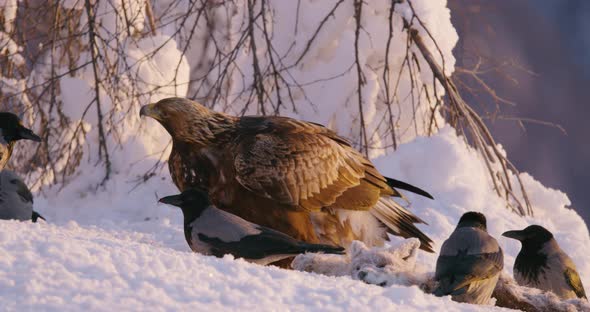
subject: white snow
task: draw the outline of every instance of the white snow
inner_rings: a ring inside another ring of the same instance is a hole
[[[534,217],[519,217],[507,209],[504,201],[495,194],[491,187],[490,179],[484,164],[473,149],[468,147],[461,137],[457,136],[453,128],[446,126],[437,135],[427,138],[419,138],[400,147],[393,156],[376,159],[375,163],[383,174],[392,176],[425,188],[435,197],[434,201],[411,194],[406,194],[411,204],[411,210],[430,224],[421,227],[437,244],[434,249],[439,249],[441,244],[451,233],[461,215],[468,211],[479,211],[486,215],[489,233],[498,239],[505,253],[505,270],[511,274],[515,257],[520,249],[520,242],[501,236],[504,231],[515,229],[522,229],[531,224],[540,224],[551,231],[562,248],[572,257],[585,284],[590,286],[590,238],[587,226],[575,211],[567,207],[571,203],[563,192],[544,187],[525,172],[521,176],[529,193],[535,213]],[[436,255],[421,253],[422,260],[434,267]]]
[[[466,311],[495,310],[490,307],[484,308],[455,303],[425,294],[416,287],[395,286],[386,288],[364,284],[349,278],[323,276],[254,265],[228,256],[222,259],[197,255],[187,251],[179,251],[151,240],[151,235],[122,230],[108,231],[95,227],[81,227],[74,222],[61,225],[23,223],[15,221],[1,221],[0,239],[0,285],[2,292],[3,310],[64,311],[92,310],[97,311],[130,310],[168,311],[179,310],[213,311],[250,309],[270,311],[283,310],[304,311],[315,310],[330,311],[353,310],[393,310],[416,311],[435,310],[444,304],[446,311]]]
[[[6,33],[10,33],[13,31],[14,25],[14,21],[16,17],[18,5],[16,0],[0,0],[0,9],[2,9],[2,11],[4,19],[4,30]]]
[[[99,4],[101,34],[111,31],[119,37],[108,43],[124,49],[125,62],[121,61],[120,89],[100,91],[104,111],[112,111],[115,122],[107,124],[112,135],[108,140],[112,165],[111,179],[103,186],[104,168],[98,158],[98,132],[95,108],[83,117],[84,109],[92,102],[93,75],[90,66],[77,71],[74,77],[64,76],[60,81],[63,110],[71,119],[66,139],[72,139],[75,124],[82,119],[87,136],[75,142],[85,152],[76,171],[65,185],[39,187],[49,180],[36,181],[37,171],[30,178],[35,197],[35,209],[47,219],[47,223],[0,221],[0,296],[5,310],[201,310],[335,310],[484,311],[498,308],[454,303],[448,298],[438,298],[425,294],[415,286],[409,287],[396,285],[384,288],[365,284],[347,277],[331,277],[253,265],[229,257],[218,259],[191,253],[184,239],[180,210],[156,203],[159,197],[176,193],[166,166],[159,167],[158,159],[169,154],[169,136],[155,121],[138,119],[139,106],[169,96],[206,96],[209,85],[199,89],[188,81],[200,77],[212,83],[221,73],[204,65],[213,57],[212,47],[203,43],[213,36],[219,46],[229,49],[238,44],[238,31],[247,15],[240,1],[232,11],[221,6],[206,13],[224,26],[209,35],[202,18],[185,54],[181,48],[195,22],[193,15],[182,27],[173,19],[190,10],[189,1],[159,1],[154,4],[154,14],[164,26],[158,30],[158,35],[131,39],[113,24],[123,25],[127,22],[120,12],[126,12],[135,32],[143,32],[145,1],[135,1],[123,11],[119,0]],[[430,224],[418,226],[434,240],[436,250],[453,229],[462,213],[473,209],[487,214],[489,232],[498,239],[505,252],[505,271],[510,275],[514,259],[520,247],[517,242],[499,236],[503,231],[523,228],[532,223],[544,225],[553,232],[564,250],[571,255],[586,286],[590,287],[590,240],[587,226],[569,206],[566,194],[544,187],[527,174],[522,174],[536,213],[535,217],[522,218],[510,212],[491,187],[488,174],[478,155],[447,125],[431,137],[425,137],[430,108],[434,106],[431,73],[423,69],[413,83],[427,87],[430,101],[423,92],[411,92],[411,82],[407,70],[402,72],[394,102],[399,142],[404,142],[395,153],[383,154],[391,141],[382,122],[387,110],[384,101],[385,90],[394,91],[397,75],[404,61],[406,33],[402,31],[402,17],[410,18],[411,12],[406,2],[396,7],[390,56],[391,78],[388,86],[372,70],[383,67],[389,0],[364,1],[359,57],[367,82],[363,90],[363,110],[371,136],[375,163],[382,173],[424,188],[434,195],[435,201],[404,193],[411,203],[410,210]],[[357,72],[346,70],[353,64],[354,24],[352,1],[344,1],[320,32],[307,54],[286,79],[302,86],[293,90],[298,112],[283,107],[281,114],[330,125],[341,134],[358,141],[358,104],[355,92]],[[286,64],[295,63],[309,38],[337,1],[301,0],[300,21],[295,21],[296,1],[273,1],[273,43]],[[445,0],[413,0],[414,7],[437,41],[445,60],[445,70],[451,74],[455,63],[451,51],[457,40]],[[223,93],[216,103],[203,103],[236,114],[245,108],[245,95],[240,93],[242,86],[251,84],[252,56],[247,43],[241,49]],[[433,271],[436,255],[419,251],[416,265]],[[47,75],[48,69],[41,64],[34,71],[33,83]],[[62,5],[81,10],[83,1],[67,1]],[[0,32],[0,41],[7,42],[6,49],[19,50]],[[132,94],[130,80],[141,78]],[[87,62],[88,53],[80,55],[79,64]],[[264,55],[267,47],[262,43],[257,53]],[[3,78],[6,88],[16,84]],[[64,165],[65,156],[60,157],[57,168]],[[426,44],[434,51],[434,44],[426,39]],[[256,104],[247,110],[256,113]],[[154,166],[153,175],[144,176]],[[123,58],[113,52],[112,59]],[[443,95],[438,85],[436,94]]]
[[[0,282],[3,298],[9,308],[27,307],[36,310],[75,310],[84,307],[94,310],[106,310],[129,307],[135,310],[148,309],[162,310],[215,308],[224,310],[248,308],[306,310],[377,309],[418,311],[444,309],[448,311],[486,311],[494,308],[455,303],[446,298],[438,298],[423,293],[417,287],[393,286],[384,288],[365,284],[347,277],[338,278],[258,266],[229,258],[217,259],[192,253],[184,241],[181,213],[173,207],[157,204],[157,198],[176,192],[165,169],[161,174],[136,188],[132,178],[124,175],[115,176],[107,188],[95,194],[82,183],[72,183],[58,193],[49,192],[35,200],[35,209],[48,219],[50,223],[34,224],[26,222],[0,221],[0,267]],[[420,199],[406,193],[412,202],[412,210],[431,225],[420,227],[435,240],[437,248],[452,230],[460,214],[468,210],[483,211],[487,216],[490,233],[498,238],[506,254],[506,272],[510,274],[513,260],[520,247],[499,235],[502,231],[523,227],[532,222],[545,225],[553,231],[561,245],[573,258],[586,285],[590,275],[588,231],[580,217],[565,207],[568,199],[560,192],[544,188],[530,180],[526,180],[532,191],[538,217],[524,219],[509,212],[489,187],[486,174],[474,151],[466,147],[450,127],[430,138],[421,138],[401,146],[398,153],[376,161],[383,172],[417,184],[431,191],[437,200]],[[432,272],[436,255],[418,252],[418,263]],[[95,178],[91,175],[78,177],[78,182]],[[542,200],[546,206],[538,205],[536,200]]]
[[[10,37],[10,35],[14,29],[15,17],[16,19],[18,5],[17,0],[0,0],[0,16],[2,16],[4,21],[3,25],[3,31],[0,31],[0,55],[8,55],[11,62],[18,66],[24,65],[24,58],[18,52],[22,52],[22,48],[17,45]]]
[[[0,30],[0,55],[8,55],[11,62],[18,66],[24,65],[24,59],[20,53],[18,53],[22,51],[22,47],[18,46],[16,42],[10,38],[8,34]]]

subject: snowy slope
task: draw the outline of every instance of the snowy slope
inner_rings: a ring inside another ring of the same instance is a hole
[[[440,248],[441,243],[450,235],[461,215],[468,211],[479,211],[487,216],[488,233],[497,238],[505,253],[505,270],[511,274],[515,258],[520,250],[520,242],[501,236],[504,231],[523,228],[532,224],[542,225],[551,231],[560,245],[573,259],[585,285],[590,285],[590,238],[587,226],[579,215],[572,209],[568,208],[570,201],[563,192],[544,187],[526,172],[521,175],[534,209],[535,217],[520,217],[506,208],[505,203],[492,189],[490,179],[485,165],[474,150],[466,145],[462,138],[456,135],[454,129],[447,126],[436,135],[429,138],[419,138],[410,143],[402,145],[391,157],[384,157],[374,161],[383,174],[394,176],[404,181],[409,181],[430,191],[436,200],[432,201],[412,194],[406,194],[411,203],[411,210],[430,224],[421,228],[437,243],[436,249]],[[434,266],[436,255],[423,254],[425,262]]]
[[[83,109],[92,99],[93,74],[87,67],[73,77],[65,76],[61,79],[60,98],[73,125],[82,118],[88,135],[77,143],[85,149],[80,165],[65,186],[34,185],[35,209],[48,219],[45,225],[0,220],[0,298],[1,310],[156,310],[232,310],[252,308],[259,310],[335,310],[370,309],[416,311],[432,310],[461,311],[493,310],[494,308],[459,304],[424,294],[416,288],[395,286],[387,288],[366,285],[348,278],[334,278],[253,265],[227,258],[217,259],[191,253],[184,240],[180,210],[156,203],[159,197],[176,193],[166,167],[144,182],[144,174],[157,163],[162,151],[166,160],[169,136],[154,120],[139,120],[137,102],[125,102],[128,90],[123,84],[118,93],[103,97],[103,109],[114,109],[119,138],[108,137],[112,174],[105,186],[98,186],[104,177],[104,168],[98,158],[97,121],[94,114],[84,117]],[[503,231],[522,228],[531,223],[542,224],[554,232],[558,241],[574,260],[586,286],[590,287],[590,240],[587,227],[575,212],[567,208],[569,202],[565,194],[544,187],[527,174],[522,174],[536,213],[535,217],[522,218],[509,211],[491,188],[488,174],[480,158],[448,125],[432,137],[424,138],[424,123],[435,103],[427,100],[424,93],[413,95],[410,89],[412,83],[406,72],[401,75],[398,89],[394,91],[393,82],[404,60],[406,35],[401,26],[401,17],[410,14],[407,3],[396,7],[392,50],[389,55],[392,79],[388,86],[372,70],[383,65],[389,0],[376,0],[365,3],[360,56],[366,80],[362,107],[368,128],[374,131],[372,156],[380,156],[391,139],[384,135],[382,119],[386,110],[383,99],[384,90],[399,92],[398,142],[405,142],[394,152],[374,160],[381,173],[423,187],[436,197],[434,201],[407,194],[413,212],[430,224],[419,227],[434,240],[436,250],[453,229],[460,215],[470,209],[486,213],[490,233],[498,238],[505,251],[505,269],[510,275],[514,259],[520,247],[517,242],[499,236]],[[341,134],[356,139],[359,113],[354,91],[357,77],[353,70],[325,82],[350,66],[354,27],[351,2],[345,2],[327,23],[307,55],[291,73],[306,93],[295,92],[297,111],[284,110],[282,114],[330,125]],[[154,36],[127,43],[124,51],[133,67],[120,80],[132,79],[130,71],[139,75],[138,94],[146,94],[156,85],[158,91],[137,99],[140,104],[146,104],[168,96],[186,96],[189,91],[186,82],[197,71],[201,59],[208,56],[199,54],[205,35],[198,33],[184,56],[180,50],[180,36],[173,37],[179,25],[171,22]],[[301,1],[301,30],[294,36],[294,1],[273,1],[274,13],[281,21],[273,24],[275,47],[282,51],[301,51],[321,20],[337,1]],[[447,64],[446,71],[452,73],[454,61],[451,51],[457,40],[445,0],[413,0],[414,7],[436,39]],[[217,103],[203,103],[218,109],[236,113],[244,109],[245,99],[236,98],[239,86],[253,83],[235,73],[225,99]],[[157,16],[169,12],[169,18],[188,9],[184,6],[166,7],[169,1],[158,1],[154,8]],[[246,73],[252,70],[250,52],[245,48],[236,63]],[[101,24],[113,28],[116,11],[101,8]],[[434,270],[435,254],[420,253],[418,261],[424,267]],[[425,70],[416,77],[416,84],[432,88],[432,74]],[[230,26],[239,26],[244,14],[234,14]],[[143,1],[137,0],[131,10],[141,15]],[[299,53],[286,55],[285,62],[294,62]],[[87,62],[88,54],[80,57],[79,64]],[[413,112],[414,100],[423,103]],[[70,0],[63,3],[81,10]],[[190,31],[190,21],[181,32]],[[225,34],[214,34],[223,42]],[[113,105],[112,97],[122,101]],[[37,182],[34,172],[29,180]],[[228,45],[236,38],[230,36]],[[188,1],[177,1],[188,6]]]
[[[482,309],[423,294],[417,287],[399,287],[383,288],[366,284],[346,278],[335,278],[258,266],[228,257],[221,259],[197,255],[187,251],[179,251],[152,241],[150,235],[122,230],[104,230],[94,227],[85,228],[72,223],[61,225],[20,223],[15,221],[0,221],[0,285],[3,311],[78,311],[82,310],[103,311],[131,310],[138,311],[199,311],[244,310],[248,309],[308,311],[314,309],[329,311],[352,310],[393,310],[416,311],[435,310],[443,305],[447,311],[496,310],[490,307]]]
[[[409,311],[439,310],[442,306],[447,311],[486,311],[494,308],[455,303],[447,299],[424,294],[418,288],[397,286],[385,289],[364,284],[346,277],[334,278],[253,265],[229,257],[217,259],[191,253],[184,241],[180,211],[169,206],[157,204],[156,198],[176,192],[163,171],[160,179],[152,179],[137,189],[122,176],[117,177],[111,187],[94,194],[82,192],[73,184],[54,196],[37,200],[36,207],[51,223],[41,224],[0,221],[0,289],[9,311],[26,305],[34,310],[77,310],[81,307],[102,310],[115,309],[186,310],[190,308],[241,309],[248,308],[306,310],[316,308],[324,310],[353,309],[376,309],[391,310],[399,308]],[[417,184],[432,192],[437,199],[432,201],[407,194],[412,203],[412,210],[431,225],[420,227],[435,240],[437,249],[453,228],[459,216],[467,210],[483,211],[487,216],[490,233],[498,238],[506,253],[506,270],[510,273],[515,256],[520,248],[517,244],[500,236],[503,231],[523,227],[531,222],[543,224],[553,231],[564,249],[572,256],[586,285],[590,276],[590,241],[586,226],[576,213],[564,207],[569,202],[563,193],[545,188],[530,178],[526,179],[537,213],[536,219],[519,217],[508,211],[490,188],[484,166],[475,152],[466,146],[450,127],[430,138],[420,138],[404,145],[393,155],[375,160],[382,172]],[[420,252],[418,263],[434,271],[435,255]]]

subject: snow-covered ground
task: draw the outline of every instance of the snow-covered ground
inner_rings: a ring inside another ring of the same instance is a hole
[[[192,253],[183,239],[181,212],[170,206],[157,204],[156,197],[176,193],[165,170],[158,179],[153,179],[137,188],[123,176],[117,176],[107,189],[94,194],[82,192],[73,184],[56,194],[38,198],[34,207],[50,221],[38,224],[0,220],[0,284],[3,306],[10,310],[78,310],[85,308],[96,310],[189,310],[221,309],[304,310],[314,309],[331,310],[370,309],[420,311],[430,310],[467,311],[493,310],[497,308],[455,303],[448,298],[438,298],[423,293],[416,287],[395,286],[384,288],[365,284],[347,277],[337,278],[254,265],[229,257],[218,259]],[[498,238],[506,254],[506,271],[510,273],[519,245],[499,235],[505,230],[522,228],[531,223],[541,224],[552,230],[563,247],[573,258],[586,285],[590,276],[590,241],[586,226],[575,212],[566,208],[567,198],[563,193],[545,188],[524,174],[538,216],[534,218],[521,218],[508,211],[490,188],[484,165],[449,127],[430,138],[420,138],[404,145],[390,157],[377,159],[376,163],[383,172],[425,187],[437,198],[433,201],[408,195],[412,203],[412,210],[431,225],[420,227],[435,240],[437,249],[453,229],[459,216],[467,210],[483,211],[487,216],[489,231]],[[436,255],[420,252],[418,262],[433,271]]]
[[[112,109],[120,122],[116,123],[117,141],[109,137],[112,176],[104,186],[98,186],[104,177],[104,168],[98,160],[98,139],[95,114],[83,115],[85,105],[92,101],[93,75],[88,66],[73,77],[66,75],[61,79],[60,99],[64,102],[63,110],[74,122],[84,117],[85,139],[78,142],[85,151],[80,166],[65,186],[34,186],[35,209],[47,218],[47,223],[0,221],[0,304],[1,310],[198,310],[338,310],[369,309],[415,311],[477,311],[498,309],[493,307],[461,304],[422,293],[417,287],[394,286],[385,288],[364,284],[347,277],[336,278],[259,266],[228,258],[218,259],[191,253],[184,239],[180,210],[157,203],[157,198],[177,192],[165,167],[143,183],[143,174],[153,166],[170,139],[167,134],[154,120],[139,120],[137,105],[125,101],[128,89],[122,87],[119,94],[103,93],[103,110]],[[472,209],[487,214],[489,232],[498,239],[505,252],[505,271],[511,275],[514,259],[520,248],[518,242],[499,236],[503,231],[523,228],[532,223],[542,224],[553,232],[564,250],[571,255],[586,286],[590,286],[590,238],[583,220],[570,208],[566,194],[543,186],[528,174],[521,174],[535,210],[535,216],[523,218],[509,211],[493,190],[484,163],[473,149],[435,114],[441,129],[431,137],[423,137],[434,104],[432,75],[424,65],[413,82],[403,70],[406,42],[401,18],[411,15],[408,3],[398,4],[394,16],[393,41],[389,56],[391,81],[388,85],[382,82],[380,72],[383,64],[390,0],[365,1],[362,38],[359,43],[360,61],[366,79],[362,106],[367,127],[376,134],[370,138],[375,163],[383,174],[420,186],[435,196],[433,201],[406,193],[414,213],[430,224],[418,226],[434,240],[436,250],[454,228],[461,214]],[[352,1],[344,1],[325,26],[299,66],[293,68],[290,77],[303,86],[294,95],[297,112],[286,110],[280,113],[331,126],[343,135],[358,141],[358,105],[354,88],[358,78],[355,71],[346,71],[353,61],[354,24]],[[137,87],[146,94],[155,85],[158,91],[138,100],[142,105],[170,95],[187,96],[189,74],[199,73],[200,60],[212,56],[200,50],[205,36],[200,27],[184,57],[179,49],[181,36],[173,36],[181,25],[163,22],[187,11],[188,1],[175,1],[183,5],[168,7],[169,1],[157,1],[154,14],[165,17],[157,35],[127,42],[124,48],[132,70],[121,74],[121,82],[132,79],[131,71],[141,77]],[[277,22],[273,24],[273,42],[287,64],[294,63],[317,26],[337,1],[303,0],[299,16],[305,23],[293,19],[298,1],[271,1]],[[445,0],[412,0],[415,9],[436,39],[446,62],[446,73],[453,72],[454,60],[451,51],[457,40]],[[251,51],[244,48],[235,63],[242,70],[233,72],[226,96],[218,103],[204,103],[218,110],[240,112],[246,104],[237,87],[251,84],[247,74],[252,71]],[[391,138],[384,134],[385,90],[397,93],[396,112],[398,142],[405,142],[394,152],[379,147],[390,145]],[[232,31],[230,38],[216,33],[220,43],[237,44],[235,27],[243,27],[244,7],[236,5],[237,14],[227,17],[223,7],[214,15]],[[98,7],[104,28],[114,27],[117,10]],[[436,255],[419,252],[418,264],[433,271]],[[141,16],[144,0],[133,0],[131,10]],[[413,93],[410,89],[413,84],[423,85],[427,92]],[[65,1],[64,6],[82,9],[81,2]],[[141,17],[133,27],[141,29],[145,20]],[[180,31],[181,35],[193,26],[189,21]],[[89,55],[81,54],[79,64],[86,62]],[[260,56],[265,53],[264,44],[258,47]],[[17,81],[14,86],[25,85],[27,81]],[[122,101],[115,107],[110,99]],[[135,63],[148,55],[148,61]],[[434,44],[428,40],[427,44],[434,51]],[[38,68],[39,76],[48,71]],[[400,82],[393,87],[399,72]],[[36,181],[34,172],[28,181]],[[443,93],[438,85],[436,95]],[[122,40],[127,32],[119,32]]]
[[[329,277],[254,265],[228,256],[222,259],[197,255],[185,250],[181,251],[151,239],[163,233],[141,233],[124,230],[104,230],[97,227],[81,227],[73,222],[62,225],[22,223],[14,221],[2,221],[0,235],[0,287],[2,291],[2,310],[7,311],[162,311],[215,311],[252,309],[258,311],[291,310],[295,311],[390,310],[418,311],[435,310],[444,305],[446,311],[477,311],[475,306],[457,304],[425,294],[416,287],[397,286],[386,288],[369,285],[343,277]],[[172,228],[168,234],[176,233]]]

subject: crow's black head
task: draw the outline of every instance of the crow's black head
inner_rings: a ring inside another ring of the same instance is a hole
[[[549,231],[543,227],[539,225],[532,225],[522,230],[507,231],[502,234],[503,236],[515,239],[521,241],[523,248],[528,247],[542,248],[545,243],[553,239],[553,234]]]
[[[19,118],[15,114],[7,112],[0,112],[0,134],[3,138],[6,143],[11,143],[18,140],[25,139],[40,142],[41,138],[34,133],[29,129],[23,126]]]
[[[205,208],[211,205],[208,194],[204,191],[196,188],[192,188],[186,190],[180,194],[168,196],[161,198],[159,202],[172,205],[183,208],[184,207],[191,207],[196,208],[201,207]]]
[[[487,231],[487,223],[485,215],[481,213],[472,211],[464,214],[463,214],[458,223],[457,227],[477,227]]]
[[[547,254],[542,251],[546,243],[553,239],[553,234],[543,227],[538,225],[532,225],[522,230],[516,230],[504,232],[502,235],[506,237],[512,238],[520,241],[522,245],[521,250],[515,259],[514,270],[519,272],[525,279],[532,281],[537,281],[541,273],[545,271],[547,267]]]
[[[195,188],[184,190],[181,194],[168,196],[161,198],[159,202],[167,204],[176,206],[182,209],[185,221],[185,224],[191,223],[194,220],[200,216],[203,211],[207,208],[212,205],[207,192],[203,190]]]

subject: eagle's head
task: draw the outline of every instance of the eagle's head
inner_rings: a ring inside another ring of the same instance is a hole
[[[190,143],[201,144],[205,145],[214,138],[216,133],[223,129],[224,125],[231,123],[231,117],[224,114],[213,111],[194,101],[183,98],[168,98],[158,101],[157,103],[144,105],[140,111],[140,116],[148,116],[156,120],[167,130],[174,140]]]

